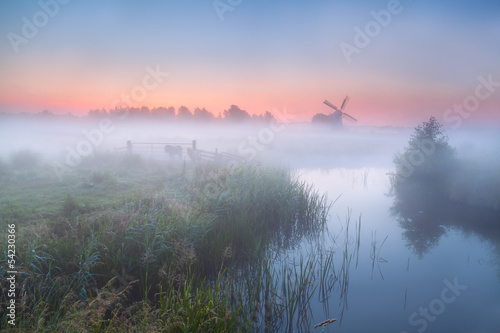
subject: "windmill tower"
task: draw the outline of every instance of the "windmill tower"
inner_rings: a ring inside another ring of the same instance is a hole
[[[335,111],[334,113],[330,113],[329,117],[332,119],[333,125],[338,126],[342,126],[342,118],[347,117],[347,119],[357,122],[357,119],[344,112],[343,111],[350,97],[346,96],[339,110],[335,105],[326,100],[323,103],[334,109]]]

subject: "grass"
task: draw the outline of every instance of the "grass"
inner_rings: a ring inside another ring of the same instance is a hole
[[[255,329],[305,327],[311,323],[309,302],[319,286],[326,299],[337,278],[331,279],[331,274],[337,275],[333,262],[333,251],[322,250],[285,260],[288,252],[296,249],[303,240],[314,241],[324,229],[330,206],[326,197],[319,194],[309,185],[284,170],[245,165],[229,170],[215,164],[186,165],[180,161],[170,162],[168,166],[143,161],[138,157],[102,153],[86,159],[79,167],[71,170],[60,180],[50,173],[50,167],[41,160],[31,172],[31,178],[2,176],[0,190],[0,216],[3,221],[16,224],[17,311],[16,327],[25,331],[50,332],[104,332],[133,331],[204,332],[250,331]],[[6,277],[5,264],[8,254],[4,251],[0,275]],[[2,175],[13,175],[15,171],[2,163]],[[6,312],[0,315],[1,328],[7,328]],[[4,293],[0,298],[2,309],[9,301]],[[6,279],[1,279],[1,288],[5,288]],[[2,234],[2,243],[6,245],[6,235]]]

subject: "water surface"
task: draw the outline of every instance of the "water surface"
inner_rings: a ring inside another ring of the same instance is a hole
[[[350,263],[347,308],[342,314],[343,302],[339,302],[339,291],[334,291],[329,306],[329,317],[343,320],[315,330],[333,332],[500,332],[500,275],[498,242],[473,231],[463,232],[458,225],[445,227],[443,235],[423,253],[415,248],[414,240],[404,236],[405,230],[397,222],[402,218],[390,210],[395,200],[390,194],[389,169],[379,168],[368,168],[354,169],[336,168],[332,169],[302,169],[298,171],[302,178],[313,183],[322,192],[327,192],[331,200],[339,197],[332,208],[329,229],[332,234],[338,235],[337,252],[342,253],[346,228],[346,218],[350,213],[351,219],[348,241],[350,248],[355,248],[354,221],[361,215],[361,228],[358,266],[354,258]],[[314,321],[321,323],[326,315],[319,304],[314,304]]]

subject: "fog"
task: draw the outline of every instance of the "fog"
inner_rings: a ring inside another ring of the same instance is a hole
[[[311,299],[310,310],[316,317],[327,316],[330,307],[343,326],[329,326],[326,331],[368,331],[373,324],[359,319],[378,316],[377,331],[409,331],[423,321],[418,315],[423,305],[431,304],[445,281],[457,281],[468,288],[456,301],[457,307],[449,307],[440,321],[432,322],[433,331],[445,332],[457,317],[473,316],[477,328],[488,331],[497,326],[496,315],[485,316],[479,310],[471,313],[468,305],[477,301],[481,308],[491,312],[498,308],[500,265],[500,130],[490,128],[473,128],[445,129],[446,140],[453,150],[449,158],[439,148],[443,144],[437,137],[431,146],[421,138],[411,144],[417,130],[411,127],[329,126],[306,123],[282,123],[274,121],[242,122],[214,121],[202,122],[107,118],[2,116],[0,124],[0,192],[1,216],[30,231],[21,233],[23,239],[29,234],[55,244],[79,229],[79,218],[92,220],[100,211],[111,212],[106,205],[116,205],[122,192],[140,190],[143,196],[151,192],[166,197],[167,206],[185,211],[186,207],[167,197],[168,193],[179,191],[178,179],[187,180],[185,169],[195,169],[202,161],[198,159],[222,161],[228,167],[239,163],[284,168],[325,194],[334,203],[328,216],[327,228],[332,238],[324,244],[337,256],[335,260],[350,288],[329,304]],[[15,156],[24,151],[31,151],[41,159],[28,170],[16,169]],[[124,209],[119,203],[115,209],[119,221],[135,218],[139,213],[125,210],[134,205],[129,196]],[[126,157],[139,157],[141,163],[122,167]],[[360,216],[355,225],[355,236],[349,233],[350,217]],[[259,199],[257,206],[274,198]],[[403,163],[402,167],[396,165],[397,155]],[[178,154],[171,148],[179,146],[182,152]],[[138,274],[138,269],[130,269],[130,275]],[[139,177],[143,170],[149,171],[144,178]],[[347,260],[355,255],[356,263]],[[97,163],[100,155],[105,163]],[[380,307],[380,299],[384,299],[384,307]],[[111,155],[124,156],[115,160]],[[331,294],[338,296],[335,287]],[[186,222],[191,213],[187,209]],[[455,326],[454,331],[464,331]]]
[[[53,162],[66,163],[74,156],[86,157],[101,152],[123,152],[128,140],[133,143],[182,143],[185,151],[196,140],[197,149],[209,152],[230,153],[255,162],[294,168],[332,168],[343,167],[352,168],[375,167],[391,168],[394,154],[403,150],[411,135],[413,127],[372,127],[346,126],[342,128],[335,128],[325,125],[313,125],[309,123],[281,123],[277,122],[244,124],[240,123],[214,122],[203,123],[195,122],[108,119],[85,119],[57,117],[60,119],[31,119],[34,117],[3,117],[0,123],[0,140],[5,143],[0,149],[0,157],[7,161],[10,153],[27,148],[40,154],[45,162],[49,164]],[[446,130],[450,145],[455,148],[460,157],[488,163],[498,162],[500,154],[500,130],[488,128]],[[145,146],[134,151],[146,159],[165,160],[170,158],[161,149],[152,154]],[[190,160],[184,151],[183,159]]]

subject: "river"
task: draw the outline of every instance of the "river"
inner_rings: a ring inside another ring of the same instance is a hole
[[[312,182],[319,191],[328,193],[330,199],[337,199],[331,209],[328,225],[329,232],[345,240],[347,215],[352,216],[347,240],[350,247],[355,249],[355,229],[353,221],[361,220],[358,265],[354,257],[350,264],[347,299],[339,302],[340,292],[334,291],[329,304],[329,316],[340,320],[316,330],[328,332],[477,332],[500,332],[500,254],[498,243],[472,232],[465,233],[457,227],[446,227],[443,234],[436,238],[431,232],[429,246],[422,251],[419,241],[404,236],[405,229],[400,226],[398,215],[390,211],[395,198],[390,195],[389,169],[381,168],[348,169],[344,168],[320,169],[298,169],[302,179]],[[314,319],[318,323],[326,319],[322,305],[317,302],[312,306]],[[343,250],[344,241],[339,241],[336,247],[339,257]],[[356,257],[356,249],[351,252]],[[346,303],[346,309],[342,312],[342,308]]]

